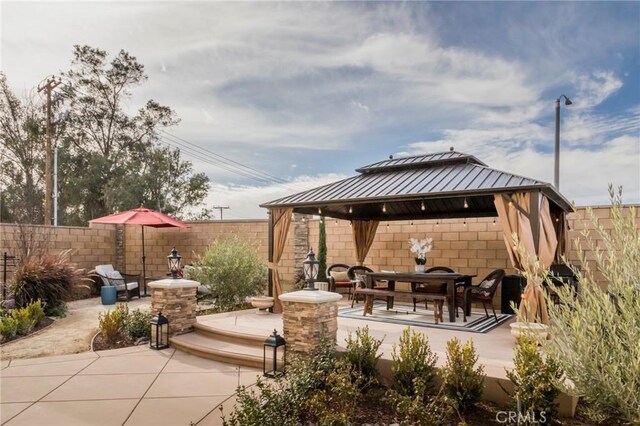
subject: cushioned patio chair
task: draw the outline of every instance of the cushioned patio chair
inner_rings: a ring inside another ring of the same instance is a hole
[[[351,291],[353,286],[347,274],[347,270],[351,267],[346,264],[331,264],[326,270],[326,276],[329,282],[329,291],[333,292],[337,292],[338,288],[347,288],[349,293],[349,299],[351,296]]]
[[[493,304],[493,298],[497,289],[505,275],[505,271],[501,269],[497,269],[489,274],[478,285],[466,287],[463,292],[456,292],[456,309],[461,306],[463,309],[463,314],[464,322],[466,322],[467,312],[472,302],[477,302],[482,303],[486,316],[489,317],[486,305],[490,305],[497,323],[498,319]]]
[[[136,296],[140,299],[140,294],[139,290],[140,284],[140,274],[125,274],[115,270],[111,264],[99,265],[95,268],[95,274],[101,278],[104,286],[115,286],[118,299],[123,295],[127,301]]]

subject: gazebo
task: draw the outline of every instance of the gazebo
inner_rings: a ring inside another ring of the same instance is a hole
[[[351,221],[356,258],[359,264],[363,263],[374,239],[380,221],[484,217],[498,216],[503,226],[505,244],[514,268],[522,271],[525,261],[513,246],[512,233],[516,234],[530,256],[535,257],[548,266],[565,253],[566,213],[574,211],[572,205],[551,184],[493,169],[472,155],[450,151],[439,153],[385,160],[356,169],[358,175],[262,204],[260,206],[269,209],[269,233],[268,250],[269,272],[269,294],[275,297],[274,312],[281,312],[278,297],[282,292],[277,270],[286,242],[287,235],[293,213],[324,216]]]

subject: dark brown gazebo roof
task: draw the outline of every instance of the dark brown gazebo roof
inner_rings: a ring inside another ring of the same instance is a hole
[[[309,190],[278,199],[261,205],[266,208],[289,207],[300,213],[315,214],[343,219],[383,220],[430,219],[442,218],[495,216],[494,194],[539,191],[550,200],[552,210],[568,212],[573,211],[571,204],[551,184],[493,169],[471,155],[451,151],[440,153],[385,160],[356,169],[358,175]]]

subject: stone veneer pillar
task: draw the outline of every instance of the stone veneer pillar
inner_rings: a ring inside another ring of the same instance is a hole
[[[151,311],[154,316],[160,311],[169,321],[169,336],[174,335],[183,334],[192,331],[196,320],[196,292],[200,282],[183,279],[164,279],[151,282],[148,285],[152,292],[151,296],[152,298]]]
[[[336,342],[337,328],[337,316],[338,310],[337,301],[343,297],[334,292],[301,290],[294,292],[282,294],[279,298],[283,307],[283,329],[288,351],[301,354],[311,354],[318,348],[323,338]]]

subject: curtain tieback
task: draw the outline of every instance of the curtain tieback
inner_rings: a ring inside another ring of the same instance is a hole
[[[274,271],[277,271],[278,269],[278,265],[277,263],[269,262],[268,264],[268,268]]]

